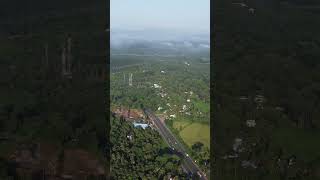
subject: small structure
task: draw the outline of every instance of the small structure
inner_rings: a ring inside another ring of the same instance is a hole
[[[183,105],[182,109],[185,110],[187,109],[187,106],[185,105]]]
[[[163,98],[167,96],[167,95],[168,94],[162,92],[158,94],[162,97],[160,98]]]
[[[129,139],[131,141],[133,139],[132,135],[127,135],[127,139]]]
[[[234,159],[239,157],[239,155],[237,154],[229,154],[231,155],[226,155],[221,158],[223,159]]]
[[[165,71],[161,70],[161,73],[165,74]]]
[[[244,96],[240,96],[239,99],[240,100],[248,100],[248,97]]]
[[[171,118],[176,118],[176,115],[174,114],[169,116]]]
[[[240,147],[242,144],[242,139],[240,138],[235,138],[233,146],[233,150],[236,152],[240,152]]]
[[[187,102],[191,102],[191,100],[189,99],[187,99]]]
[[[246,123],[247,126],[250,127],[255,127],[256,125],[256,124],[255,120],[247,120]]]
[[[158,84],[154,84],[154,86],[153,87],[157,89],[162,87]]]
[[[275,110],[282,111],[284,111],[284,108],[283,108],[279,106],[275,107]]]
[[[250,13],[254,14],[255,10],[254,8],[250,8],[248,9]]]
[[[239,5],[242,7],[249,7],[244,3],[234,3],[232,4]]]
[[[145,128],[149,127],[149,125],[144,123],[133,123],[134,127],[141,127],[143,129],[147,129]]]
[[[133,78],[133,74],[131,72],[129,75],[129,86],[133,86],[132,80]]]
[[[244,161],[241,162],[241,166],[245,168],[249,168],[250,167],[254,169],[258,168],[257,167],[253,162],[244,160]]]

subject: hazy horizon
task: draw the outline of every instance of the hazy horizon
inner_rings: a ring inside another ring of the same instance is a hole
[[[111,24],[110,25],[112,32],[120,30],[143,31],[147,31],[151,32],[156,30],[157,31],[188,34],[190,33],[195,34],[209,34],[210,30],[210,0],[176,0],[172,1],[166,0],[157,1],[143,0],[111,0],[110,15]]]

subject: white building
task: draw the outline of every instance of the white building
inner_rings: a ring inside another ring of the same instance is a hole
[[[160,88],[162,87],[158,84],[154,84],[154,88]]]
[[[256,124],[255,120],[247,120],[246,123],[247,126],[250,127],[255,127],[256,125]]]
[[[176,115],[174,114],[169,116],[171,118],[176,118]]]
[[[185,110],[187,109],[187,106],[185,105],[183,105],[182,109]]]

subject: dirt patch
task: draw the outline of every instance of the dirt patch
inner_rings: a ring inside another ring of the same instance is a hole
[[[134,120],[141,119],[145,119],[145,116],[143,111],[138,109],[130,109],[126,107],[123,107],[119,108],[113,109],[113,114],[114,112],[117,116],[121,116],[129,120],[131,119]]]

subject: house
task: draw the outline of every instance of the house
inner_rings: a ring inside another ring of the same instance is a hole
[[[249,8],[249,12],[253,14],[255,11],[255,9],[253,8]]]
[[[240,152],[240,147],[242,144],[243,140],[240,138],[235,138],[233,146],[233,150],[236,152]]]
[[[154,84],[154,88],[158,89],[162,87],[158,84]]]
[[[174,114],[169,116],[171,118],[176,118],[176,115]]]
[[[131,141],[133,139],[132,135],[127,135],[127,139],[129,139]]]
[[[250,127],[255,127],[256,125],[256,124],[255,120],[247,120],[246,123],[247,126]]]
[[[185,105],[183,105],[182,109],[185,110],[187,109],[187,106]]]

